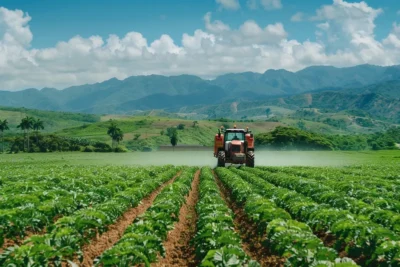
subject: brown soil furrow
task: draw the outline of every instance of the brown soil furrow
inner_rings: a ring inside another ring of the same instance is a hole
[[[224,186],[215,173],[214,172],[214,176],[221,193],[222,197],[227,204],[230,209],[234,212],[234,222],[235,230],[240,236],[242,240],[242,247],[245,252],[254,260],[255,260],[261,264],[261,266],[284,266],[285,259],[272,254],[268,248],[262,244],[265,239],[265,236],[260,236],[257,232],[257,228],[256,224],[251,221],[247,216],[244,211],[242,207],[238,205],[232,200],[230,191],[226,188]]]
[[[106,250],[110,248],[121,238],[128,226],[132,224],[136,217],[144,213],[152,204],[157,195],[161,192],[163,188],[170,184],[180,175],[181,171],[180,171],[170,180],[166,182],[142,200],[140,204],[136,208],[131,208],[127,211],[113,224],[108,227],[108,231],[99,236],[94,239],[88,244],[83,247],[83,263],[75,262],[78,266],[82,266],[86,267],[93,266],[93,261],[99,256]]]
[[[32,236],[35,235],[43,235],[47,233],[47,226],[46,226],[41,230],[36,232],[28,231],[27,231],[23,234],[26,236],[22,237],[18,237],[14,239],[5,238],[4,241],[3,246],[0,247],[0,254],[4,252],[7,248],[15,246],[20,246],[28,239]],[[64,216],[62,215],[56,215],[53,219],[53,224],[57,222],[57,220],[58,220]]]
[[[334,246],[337,240],[336,236],[330,233],[328,233],[322,230],[313,233],[317,236],[317,237],[321,239],[326,247],[334,248]],[[346,245],[343,244],[340,248],[336,249],[338,253],[340,258],[347,257],[352,258],[358,265],[363,266],[365,265],[365,261],[367,260],[367,256],[363,255],[357,258],[351,257],[350,257],[346,251]]]
[[[44,229],[38,232],[34,232],[28,231],[25,232],[25,236],[21,238],[19,237],[15,239],[10,239],[6,238],[3,245],[0,249],[0,254],[4,252],[7,248],[15,246],[20,246],[28,239],[32,236],[35,235],[44,235],[46,232],[46,226]]]
[[[195,175],[192,184],[191,190],[186,197],[185,204],[182,205],[179,215],[179,221],[174,225],[174,229],[168,233],[167,240],[163,243],[166,250],[166,258],[159,258],[159,262],[150,265],[155,267],[174,266],[196,266],[195,253],[195,248],[189,244],[196,232],[196,226],[197,216],[195,208],[197,201],[198,203],[199,195],[200,171],[199,169]]]

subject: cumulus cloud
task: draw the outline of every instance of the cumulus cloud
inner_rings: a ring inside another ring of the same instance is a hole
[[[247,0],[247,7],[252,10],[257,9],[260,5],[266,10],[281,9],[282,7],[282,5],[281,0]]]
[[[263,7],[263,8],[267,10],[278,9],[282,8],[282,5],[281,0],[261,0],[261,4]]]
[[[257,0],[248,0],[247,3],[247,7],[252,10],[257,9],[258,7],[258,5]]]
[[[393,27],[392,30],[388,36],[388,37],[383,40],[383,44],[399,49],[400,47],[400,24],[398,25],[397,23],[393,23]]]
[[[236,10],[240,8],[240,5],[238,0],[216,0],[216,4],[217,3],[219,4],[221,8],[233,10]]]
[[[296,22],[300,22],[304,20],[304,14],[302,12],[298,12],[296,13],[291,17],[291,21]]]
[[[158,39],[150,41],[140,32],[129,32],[122,36],[111,34],[106,38],[95,36],[87,38],[76,36],[68,40],[58,42],[55,46],[42,49],[31,48],[33,35],[29,27],[30,16],[22,11],[0,8],[0,89],[14,90],[32,87],[50,87],[63,88],[69,86],[103,81],[114,77],[121,79],[134,75],[160,74],[165,75],[194,74],[205,78],[213,78],[224,73],[249,71],[263,72],[269,69],[284,69],[295,71],[311,65],[332,65],[341,67],[367,63],[381,65],[400,64],[400,25],[394,23],[388,36],[382,40],[377,40],[374,35],[375,19],[383,11],[369,7],[365,2],[351,3],[340,0],[336,0],[330,5],[323,6],[316,11],[313,21],[315,21],[316,41],[302,41],[290,39],[283,24],[279,21],[268,25],[260,25],[252,20],[245,21],[237,27],[231,27],[222,21],[213,19],[211,13],[204,14],[204,29],[197,29],[190,33],[183,33],[181,42],[172,39],[169,35],[163,34]]]

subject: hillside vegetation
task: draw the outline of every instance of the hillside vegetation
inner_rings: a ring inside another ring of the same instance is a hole
[[[53,132],[70,127],[74,127],[85,124],[89,124],[99,122],[101,118],[99,115],[87,114],[83,113],[61,112],[47,111],[31,109],[22,108],[4,107],[0,107],[0,119],[8,119],[10,131],[4,133],[11,133],[11,134],[21,131],[15,127],[21,122],[21,119],[27,116],[31,116],[41,120],[44,122],[44,132]]]
[[[268,119],[250,120],[245,119],[239,120],[222,119],[194,120],[180,118],[181,114],[170,114],[163,112],[146,112],[136,116],[118,115],[107,115],[102,117],[94,115],[9,108],[0,109],[0,119],[8,119],[10,131],[4,131],[6,138],[6,149],[10,147],[13,152],[23,151],[38,152],[67,151],[106,152],[112,150],[113,144],[111,137],[107,134],[110,124],[110,120],[114,120],[123,134],[122,140],[118,141],[118,150],[146,151],[154,150],[163,145],[171,145],[170,137],[167,133],[170,129],[175,128],[178,134],[178,145],[189,145],[212,146],[214,135],[221,126],[228,128],[236,124],[239,129],[249,127],[256,136],[257,145],[277,149],[357,150],[380,149],[392,149],[400,140],[394,136],[400,134],[398,130],[390,132],[394,128],[389,124],[379,121],[370,119],[363,114],[355,111],[336,113],[310,108],[290,112],[286,110],[272,107],[269,112]],[[43,120],[44,128],[27,134],[17,127],[25,114]],[[386,128],[390,130],[385,134],[381,134]]]
[[[189,75],[172,76],[168,77],[159,75],[139,76],[129,77],[123,80],[113,79],[98,83],[71,87],[61,90],[46,88],[41,90],[31,89],[15,92],[0,91],[0,105],[60,111],[70,111],[100,114],[134,114],[141,111],[155,109],[163,109],[173,113],[177,110],[196,106],[196,114],[206,115],[213,119],[213,115],[209,110],[204,113],[199,109],[212,105],[249,101],[253,107],[261,107],[265,105],[279,106],[293,110],[304,106],[304,102],[310,102],[309,94],[320,93],[312,97],[312,105],[317,108],[330,108],[335,110],[354,109],[368,110],[373,109],[371,115],[396,121],[400,119],[398,113],[398,103],[399,93],[397,86],[400,80],[399,66],[382,67],[369,65],[362,65],[348,68],[339,68],[324,66],[316,66],[307,68],[297,72],[291,72],[284,70],[269,70],[262,74],[249,72],[222,75],[214,80],[205,80],[195,76]],[[219,114],[217,108],[212,108],[216,113],[216,117],[231,117],[238,118],[233,114]],[[390,105],[393,111],[386,114],[389,110],[382,109]],[[256,116],[263,115],[263,112],[254,111]],[[302,94],[308,94],[304,101]],[[290,98],[294,95],[300,95],[300,97]],[[229,108],[222,112],[230,112]],[[350,101],[341,101],[348,98]],[[245,114],[239,116],[250,116]]]
[[[302,130],[297,128],[278,126],[271,132],[256,134],[255,137],[256,146],[260,148],[267,148],[275,150],[354,150],[386,150],[397,149],[397,143],[400,143],[400,127],[391,128],[386,131],[387,132],[370,134],[350,135],[326,135]]]
[[[195,121],[175,118],[162,117],[140,116],[131,117],[121,116],[105,116],[106,119],[112,119],[116,120],[118,125],[124,133],[124,139],[121,143],[128,148],[134,150],[141,150],[144,148],[156,148],[161,145],[170,145],[170,141],[167,135],[167,129],[171,127],[176,127],[182,124],[182,129],[178,129],[179,139],[178,144],[212,146],[214,138],[218,128],[223,125],[227,127],[233,127],[235,121],[227,122],[223,121],[199,120],[197,125],[193,125]],[[87,125],[65,129],[55,133],[61,136],[71,136],[105,142],[112,142],[106,133],[109,125],[109,120],[103,120],[103,121]],[[261,132],[270,131],[280,124],[275,122],[262,122],[236,122],[237,128],[241,128],[249,127],[254,133]]]

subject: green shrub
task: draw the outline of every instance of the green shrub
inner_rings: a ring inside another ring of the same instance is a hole
[[[119,153],[123,153],[128,152],[127,148],[123,146],[119,146],[115,148],[114,151],[114,152]]]
[[[92,146],[88,146],[84,148],[82,152],[94,152],[95,150],[96,149]]]

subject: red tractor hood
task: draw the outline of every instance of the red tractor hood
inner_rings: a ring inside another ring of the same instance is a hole
[[[239,140],[234,140],[230,142],[232,143],[230,144],[235,145],[241,145],[242,142]]]

